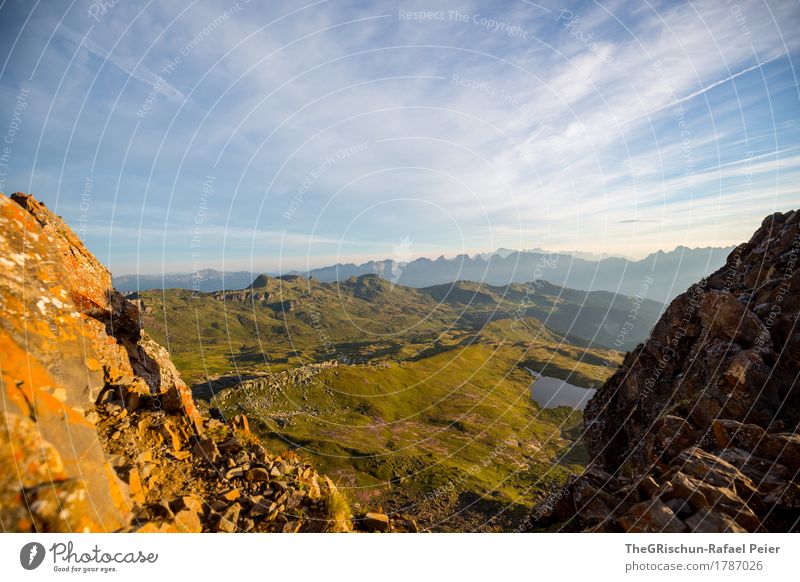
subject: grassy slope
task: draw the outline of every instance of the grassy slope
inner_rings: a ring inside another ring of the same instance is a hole
[[[561,481],[585,460],[581,447],[574,447],[580,416],[566,409],[540,410],[530,399],[530,376],[525,367],[587,387],[605,379],[621,361],[620,353],[580,347],[546,326],[531,314],[549,304],[562,306],[549,313],[551,323],[561,317],[574,322],[574,305],[562,294],[534,296],[517,325],[511,320],[525,288],[487,288],[462,282],[453,289],[389,287],[386,282],[367,278],[349,281],[340,285],[270,280],[254,301],[228,295],[226,300],[174,290],[142,294],[150,312],[145,323],[155,337],[168,343],[175,362],[187,379],[198,382],[232,368],[253,379],[220,393],[212,402],[227,414],[245,413],[266,446],[275,452],[300,447],[322,471],[334,477],[358,506],[408,511],[436,530],[510,528],[550,485]],[[297,365],[346,357],[366,360],[371,363],[325,368],[306,381],[281,381]],[[486,526],[486,515],[496,515],[507,507],[508,511]]]
[[[631,311],[630,299],[604,292],[588,293],[543,284],[530,290],[522,285],[495,287],[466,282],[423,289],[391,286],[386,281],[367,278],[352,279],[337,285],[304,280],[287,282],[271,278],[258,294],[271,293],[270,300],[247,301],[230,294],[224,302],[209,294],[194,295],[189,290],[148,291],[140,295],[151,310],[145,322],[155,339],[167,344],[178,367],[192,382],[236,368],[261,368],[275,371],[304,363],[336,358],[412,360],[468,343],[478,333],[487,338],[510,343],[540,342],[584,346],[602,348],[612,346],[620,327]],[[662,305],[648,301],[640,308],[629,344],[646,336]],[[542,364],[549,359],[540,349],[532,361]],[[514,329],[513,319],[522,317],[525,329]],[[575,360],[576,350],[561,351],[562,356]],[[591,385],[593,381],[577,378],[578,385]]]
[[[437,512],[448,518],[464,503],[458,496],[477,491],[496,503],[519,511],[531,506],[545,489],[579,467],[580,453],[575,451],[562,463],[553,463],[575,444],[561,435],[580,420],[561,411],[542,411],[530,400],[530,376],[517,365],[521,351],[482,343],[406,363],[388,363],[382,366],[338,366],[324,370],[306,384],[273,385],[268,382],[253,382],[239,388],[221,392],[212,402],[227,414],[247,413],[252,427],[268,448],[278,452],[286,448],[302,448],[320,470],[334,477],[353,500],[373,508],[380,505],[426,517],[429,523],[437,522]],[[443,494],[431,501],[425,496],[438,491]]]

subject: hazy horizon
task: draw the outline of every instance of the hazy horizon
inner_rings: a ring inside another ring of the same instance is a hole
[[[457,258],[458,254],[444,254],[432,255],[420,254],[403,261],[399,261],[390,256],[380,257],[365,255],[361,257],[341,258],[331,257],[331,262],[321,262],[310,266],[302,265],[296,268],[287,266],[282,272],[267,267],[250,269],[246,268],[220,268],[213,266],[203,266],[198,269],[186,268],[182,270],[126,272],[112,272],[114,277],[129,276],[151,276],[175,274],[186,274],[206,270],[211,270],[221,272],[249,272],[253,274],[287,274],[293,272],[302,272],[334,266],[338,264],[353,264],[358,265],[370,262],[377,262],[392,260],[403,263],[408,263],[420,259],[426,259],[435,260],[441,257],[450,260]],[[626,256],[611,254],[589,258],[581,256],[584,260],[597,261],[607,258],[613,258],[624,259],[635,262],[640,261],[658,252],[670,253],[676,251],[683,246],[689,250],[720,249],[730,248],[736,245],[686,247],[685,245],[679,245],[670,249],[657,249],[638,257]],[[496,254],[498,251],[525,252],[537,252],[554,253],[563,255],[594,254],[575,249],[567,250],[534,248],[526,249],[509,249],[501,247],[492,251],[470,252],[464,253],[472,259],[482,255]]]

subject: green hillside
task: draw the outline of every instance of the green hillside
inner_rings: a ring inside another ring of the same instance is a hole
[[[383,279],[367,275],[340,283],[322,283],[298,277],[275,278],[262,276],[247,290],[207,294],[181,290],[151,291],[137,295],[146,306],[145,324],[151,335],[168,346],[173,358],[189,382],[194,382],[232,370],[253,369],[276,371],[307,363],[335,359],[345,362],[388,360],[408,361],[471,343],[479,332],[485,338],[504,343],[544,342],[626,351],[645,339],[663,305],[645,300],[635,312],[636,318],[624,344],[614,345],[635,307],[633,299],[605,292],[585,292],[566,289],[544,283],[496,287],[469,282],[419,289],[392,285]]]
[[[524,350],[480,342],[411,362],[356,365],[314,365],[279,374],[268,375],[250,374],[234,388],[221,390],[210,402],[227,416],[247,414],[251,428],[268,448],[278,452],[288,448],[300,449],[349,496],[355,507],[413,513],[421,523],[438,530],[509,529],[551,485],[580,470],[584,452],[569,430],[580,423],[580,415],[567,409],[541,410],[530,398],[530,376],[519,364]],[[480,509],[469,502],[478,499]]]
[[[466,282],[420,289],[397,286],[373,276],[361,276],[336,285],[295,277],[279,279],[261,276],[248,289],[208,294],[179,290],[156,291],[139,294],[148,332],[167,345],[177,366],[192,386],[197,401],[229,417],[245,413],[255,435],[275,454],[291,448],[310,458],[346,492],[356,510],[378,509],[414,515],[421,525],[437,531],[512,530],[547,489],[579,470],[586,457],[580,442],[581,414],[566,408],[542,410],[530,399],[531,370],[589,388],[603,382],[621,361],[621,352],[605,349],[630,311],[630,299],[607,293],[584,293],[548,285],[495,287]],[[645,317],[657,313],[660,304],[646,305]]]

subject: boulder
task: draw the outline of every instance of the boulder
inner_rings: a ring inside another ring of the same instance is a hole
[[[214,441],[210,438],[202,438],[197,440],[197,441],[192,448],[192,452],[194,456],[204,460],[212,464],[218,463],[221,459],[221,454]]]
[[[241,507],[237,502],[225,509],[217,526],[218,531],[228,533],[232,533],[236,531],[240,512],[241,512]]]
[[[389,530],[390,525],[389,518],[386,514],[374,512],[367,512],[362,521],[362,525],[367,531],[378,532],[384,532]]]
[[[695,533],[741,533],[748,531],[738,524],[734,520],[727,516],[717,512],[706,510],[701,510],[690,516],[684,521],[689,531]]]
[[[671,509],[659,500],[652,500],[639,503],[631,507],[624,516],[617,519],[618,523],[625,531],[643,533],[678,533],[687,531],[686,525],[675,515]]]
[[[270,481],[270,472],[266,468],[262,467],[254,467],[247,471],[246,478],[251,481]]]

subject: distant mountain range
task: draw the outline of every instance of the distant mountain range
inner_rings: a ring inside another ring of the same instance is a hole
[[[343,281],[356,275],[375,274],[392,283],[412,287],[425,287],[462,280],[479,281],[497,286],[541,280],[572,289],[593,291],[602,290],[632,296],[643,294],[648,298],[661,302],[669,301],[688,287],[722,266],[733,247],[720,247],[691,248],[680,246],[671,252],[659,251],[637,261],[618,257],[610,257],[591,260],[586,253],[550,253],[541,250],[517,251],[501,249],[494,253],[474,256],[462,255],[449,259],[442,256],[436,259],[420,258],[404,264],[390,259],[359,264],[338,264],[305,272],[294,271],[288,274],[300,274],[325,282]],[[114,285],[122,292],[160,288],[181,288],[207,292],[225,289],[240,289],[248,286],[256,275],[248,271],[225,272],[208,269],[193,273],[181,273],[158,275],[125,275],[114,279]]]
[[[248,271],[220,271],[212,269],[204,269],[194,273],[182,272],[158,274],[126,275],[113,278],[115,288],[124,293],[156,289],[184,289],[205,292],[239,289],[249,286],[256,275]]]

